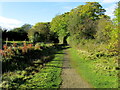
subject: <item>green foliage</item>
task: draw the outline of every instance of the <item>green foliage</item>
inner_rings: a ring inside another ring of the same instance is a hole
[[[119,18],[118,19],[119,15],[118,13],[119,5],[119,1],[118,4],[118,8],[116,8],[115,13],[116,18],[115,18],[113,23],[112,19],[111,21],[109,16],[105,15],[104,14],[105,11],[99,3],[95,2],[88,2],[84,5],[81,5],[76,8],[72,9],[69,14],[69,19],[68,21],[69,23],[67,28],[70,34],[69,43],[71,46],[81,48],[79,45],[85,45],[86,42],[90,42],[88,41],[91,39],[93,39],[95,43],[99,43],[97,44],[100,45],[103,43],[105,43],[108,45],[106,46],[102,46],[105,47],[109,53],[113,53],[114,55],[118,55],[119,49],[118,50],[119,36],[119,29],[118,31],[119,25],[115,23],[118,22]],[[95,47],[97,45],[95,44],[94,44]],[[90,48],[89,46],[88,50]],[[90,43],[86,43],[88,44]],[[82,47],[83,49],[83,46]]]
[[[61,15],[58,15],[52,19],[52,22],[48,23],[39,23],[35,24],[31,29],[30,25],[26,24],[19,28],[16,28],[11,31],[7,32],[7,30],[2,30],[3,36],[4,41],[8,35],[11,39],[18,38],[22,36],[22,40],[26,39],[27,32],[28,34],[29,40],[35,43],[36,42],[48,42],[53,40],[57,41],[58,37],[60,43],[64,43],[64,40],[67,38],[68,43],[73,47],[74,47],[78,50],[71,50],[71,55],[74,65],[73,65],[77,70],[79,72],[91,83],[96,87],[99,88],[116,88],[117,86],[116,79],[117,81],[117,73],[116,68],[118,63],[117,59],[119,52],[119,33],[120,35],[119,28],[119,23],[120,21],[119,16],[120,6],[120,2],[117,2],[118,6],[115,10],[115,17],[113,21],[109,19],[111,18],[103,13],[106,11],[102,7],[98,2],[86,2],[86,4],[85,5],[81,5],[76,8],[73,9],[69,12],[65,13]],[[18,74],[19,72],[13,76],[10,74],[4,77],[3,86],[8,86],[8,81],[10,81],[9,85],[11,87],[15,86],[15,89],[19,87],[24,88],[28,87],[33,88],[39,87],[40,88],[49,88],[53,87],[54,88],[59,87],[60,81],[62,81],[58,77],[60,74],[60,68],[49,67],[49,64],[50,65],[61,66],[61,62],[57,59],[61,59],[56,57],[56,62],[53,61],[48,64],[47,63],[48,67],[42,70],[42,73],[37,73],[44,63],[45,63],[52,59],[50,58],[52,53],[50,52],[54,52],[58,51],[55,49],[56,45],[56,44],[47,45],[43,43],[38,43],[35,45],[36,49],[34,52],[30,52],[27,54],[23,56],[20,55],[15,57],[13,60],[9,59],[4,60],[3,65],[4,63],[3,68],[6,68],[10,70],[21,68],[26,68],[24,72],[23,70],[19,76]],[[29,59],[31,61],[37,59],[37,61],[34,61],[30,63],[27,62],[27,66],[24,62]],[[30,66],[28,68],[28,64],[32,65],[31,64],[35,66],[34,67]],[[43,50],[38,50],[43,47],[44,47]],[[50,49],[46,47],[50,45]],[[42,62],[42,65],[37,64]],[[28,73],[32,73],[29,76]],[[13,38],[12,36],[17,36]],[[31,76],[33,76],[34,75],[33,79]],[[8,76],[10,75],[10,79]],[[39,57],[40,60],[38,60]],[[22,63],[23,67],[21,65]],[[53,47],[51,46],[54,45]],[[21,60],[20,62],[18,61]],[[10,63],[12,64],[7,64]],[[34,68],[37,67],[39,68]]]
[[[119,19],[120,15],[120,0],[118,3],[117,1],[117,6],[114,12],[115,17],[114,20],[115,24],[117,24],[117,26],[120,21],[120,17]]]
[[[118,88],[118,75],[117,77],[118,71],[115,69],[117,65],[116,60],[117,57],[109,57],[109,58],[105,56],[98,57],[94,58],[96,57],[94,55],[90,56],[92,55],[88,55],[92,52],[87,52],[82,50],[77,50],[72,48],[71,50],[70,48],[70,53],[72,65],[82,77],[86,80],[91,84],[92,84],[93,88]],[[95,53],[97,52],[93,52],[94,54],[99,55]],[[94,59],[91,59],[92,58]]]
[[[35,24],[28,32],[28,36],[30,40],[36,42],[36,41],[43,42],[48,41],[49,37],[50,29],[49,30],[50,26],[48,21],[48,23],[40,23],[42,22]]]
[[[51,45],[49,45],[49,47],[41,51],[42,50],[33,50],[31,51],[27,54],[21,58],[20,56],[16,55],[16,58],[12,59],[13,60],[11,65],[7,65],[9,71],[3,73],[2,76],[3,76],[2,78],[3,82],[1,84],[0,82],[0,87],[2,87],[6,89],[14,88],[15,89],[21,89],[42,88],[59,88],[60,86],[61,81],[60,74],[62,69],[57,67],[61,67],[62,66],[63,54],[54,54],[57,53],[62,53],[61,48],[61,46],[57,47],[53,46],[53,44]],[[15,65],[16,66],[12,68],[12,66],[12,64],[13,65]],[[37,45],[41,45],[39,42]],[[9,63],[8,61],[7,63]]]
[[[103,9],[102,8],[102,7],[99,3],[95,2],[87,2],[86,5],[81,5],[76,8],[71,10],[70,15],[68,28],[68,32],[69,30],[71,35],[76,37],[78,40],[78,36],[80,39],[87,39],[91,38],[93,39],[96,32],[96,22],[94,22],[104,15],[105,10]]]
[[[32,29],[32,25],[28,24],[25,24],[20,27],[26,32],[28,32],[31,27]]]
[[[67,36],[68,33],[67,28],[68,22],[69,12],[61,15],[59,15],[52,19],[52,22],[50,23],[51,27],[50,29],[54,32],[56,32],[57,33],[59,37],[60,43],[63,43],[63,40],[65,36]]]
[[[120,20],[120,11],[119,13],[120,9],[120,0],[117,4],[117,6],[114,12],[115,18],[113,20],[113,25],[114,25],[112,30],[111,31],[110,37],[111,36],[110,42],[108,47],[109,51],[114,53],[117,54],[115,53],[119,54],[119,44],[120,38],[119,40],[120,34],[120,29],[119,31],[120,25],[119,26]]]
[[[12,29],[11,31],[16,32],[28,32],[28,30],[33,26],[29,24],[25,24],[20,27]]]
[[[24,24],[23,26],[16,28],[12,29],[9,31],[3,29],[2,32],[2,36],[3,40],[7,40],[5,39],[8,38],[8,40],[12,41],[13,40],[20,41],[24,40],[28,40],[27,33],[28,35],[28,31],[31,27],[31,25],[29,24]]]
[[[108,43],[111,38],[112,31],[113,29],[113,25],[111,20],[107,18],[100,18],[102,19],[98,20],[97,30],[96,31],[95,38],[96,38],[98,42],[107,42]]]
[[[81,39],[87,39],[91,38],[93,39],[96,32],[96,23],[98,22],[94,22],[104,16],[104,13],[105,11],[99,3],[95,2],[87,2],[86,5],[81,5],[74,9],[73,9],[69,12],[65,13],[61,15],[59,15],[54,18],[53,19],[51,23],[50,22],[51,26],[51,30],[55,32],[57,32],[57,33],[59,37],[60,43],[62,43],[65,36],[67,36],[70,32],[70,34],[74,39],[79,41]]]
[[[20,85],[19,89],[20,88],[59,88],[59,86],[61,82],[60,74],[61,72],[61,68],[55,68],[57,67],[61,67],[62,66],[62,62],[61,58],[63,58],[63,55],[60,55],[56,54],[56,55],[53,61],[52,61],[47,64],[46,63],[46,67],[42,69],[41,70],[40,72],[34,75],[32,79],[28,79],[25,83],[25,84]],[[52,66],[54,67],[49,67]]]

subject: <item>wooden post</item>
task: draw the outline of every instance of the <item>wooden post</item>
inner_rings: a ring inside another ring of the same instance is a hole
[[[7,44],[8,38],[6,38],[6,46]]]

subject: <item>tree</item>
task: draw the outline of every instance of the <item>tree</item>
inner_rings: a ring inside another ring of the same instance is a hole
[[[27,33],[28,35],[28,30],[33,26],[29,24],[24,24],[23,26],[12,29],[8,31],[7,30],[3,30],[2,34],[3,36],[2,35],[3,40],[7,40],[5,39],[8,38],[8,40],[15,40],[19,41],[24,40],[28,40]]]
[[[117,6],[114,12],[114,14],[115,18],[113,20],[114,24],[114,28],[112,30],[110,36],[111,34],[111,39],[109,45],[110,50],[115,51],[115,54],[117,51],[117,54],[120,50],[119,46],[120,40],[119,36],[120,38],[120,29],[119,31],[120,25],[119,26],[120,22],[120,17],[119,19],[120,15],[120,0],[117,4]]]
[[[39,41],[40,42],[44,42],[45,41],[46,42],[48,40],[49,36],[50,28],[49,30],[50,26],[50,23],[49,22],[45,23],[39,22],[40,23],[36,23],[28,32],[29,41],[30,40],[35,42]]]
[[[7,36],[7,29],[1,27],[0,30],[1,28],[2,34],[2,39],[3,41],[7,39],[5,38],[9,38]]]
[[[96,40],[99,42],[105,42],[109,43],[109,42],[111,39],[111,33],[114,27],[112,21],[111,22],[110,18],[100,18],[102,19],[98,20],[97,29],[95,36]]]
[[[62,43],[63,43],[63,41],[65,37],[66,36],[67,36],[69,32],[67,31],[68,21],[69,16],[69,12],[66,13],[61,15],[59,15],[52,19],[52,22],[50,23],[51,27],[50,30],[58,34],[59,38],[59,42]]]
[[[28,24],[25,24],[20,27],[26,32],[28,32],[29,29],[32,28],[32,25]]]
[[[120,0],[117,4],[117,6],[114,12],[114,14],[115,18],[113,19],[114,23],[118,25],[119,22],[120,24],[120,17],[119,19],[120,15]]]
[[[10,31],[17,32],[26,32],[27,34],[28,30],[33,26],[29,24],[25,24],[20,27],[15,28]]]
[[[2,27],[0,27],[0,42],[2,42],[2,34],[3,30],[2,32]],[[2,43],[0,43],[0,49],[2,49]]]
[[[7,32],[8,38],[10,40],[19,40],[17,41],[21,40],[19,41],[24,40],[28,40],[27,33],[24,29],[25,28],[19,27],[17,28],[15,28]]]
[[[76,8],[71,10],[70,15],[69,21],[68,30],[69,31],[71,36],[76,39],[78,40],[83,39],[94,39],[94,36],[96,32],[96,26],[97,22],[96,21],[100,19],[100,18],[104,16],[104,13],[105,11],[102,7],[98,2],[86,2],[86,5],[81,5]]]

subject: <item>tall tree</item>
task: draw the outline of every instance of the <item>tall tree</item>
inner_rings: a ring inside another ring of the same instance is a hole
[[[78,39],[78,38],[82,39],[80,38],[94,38],[94,34],[96,33],[96,22],[94,22],[98,20],[105,15],[104,14],[105,11],[102,7],[98,2],[86,2],[86,3],[85,5],[81,5],[76,8],[71,10],[70,15],[68,29],[71,35],[72,35],[76,36],[74,37]]]
[[[33,26],[29,24],[25,24],[20,27],[15,28],[10,31],[17,32],[26,32],[27,34],[28,30]]]
[[[64,37],[68,35],[69,32],[67,31],[68,21],[69,16],[69,12],[66,13],[61,15],[59,15],[52,19],[52,20],[51,24],[50,22],[51,28],[50,27],[51,31],[56,32],[58,34],[59,38],[59,42],[62,43],[63,43]]]
[[[96,40],[99,42],[105,42],[109,43],[109,42],[111,39],[111,33],[114,27],[114,26],[111,20],[109,19],[111,18],[100,18],[102,19],[98,20],[97,29],[95,36]]]
[[[29,29],[32,28],[32,25],[28,24],[25,24],[20,27],[26,32],[28,32]]]
[[[120,0],[118,3],[117,1],[117,6],[114,12],[114,14],[115,18],[113,19],[114,25],[114,27],[111,32],[111,37],[110,46],[109,44],[110,49],[114,50],[112,51],[116,51],[119,52],[120,50],[119,46],[120,40],[119,36],[120,38],[120,29],[119,31],[120,26],[119,23],[120,25]],[[115,53],[116,53],[117,52],[115,52]]]

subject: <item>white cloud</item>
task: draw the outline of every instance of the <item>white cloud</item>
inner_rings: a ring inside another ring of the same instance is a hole
[[[22,23],[21,21],[14,19],[8,18],[1,16],[0,17],[0,26],[3,28],[12,29],[16,27],[20,27]]]
[[[114,11],[117,5],[115,4],[113,4],[113,5],[107,8],[104,9],[106,10],[105,14],[111,17],[112,20],[114,17]]]
[[[103,3],[109,3],[118,2],[120,0],[103,0]]]

